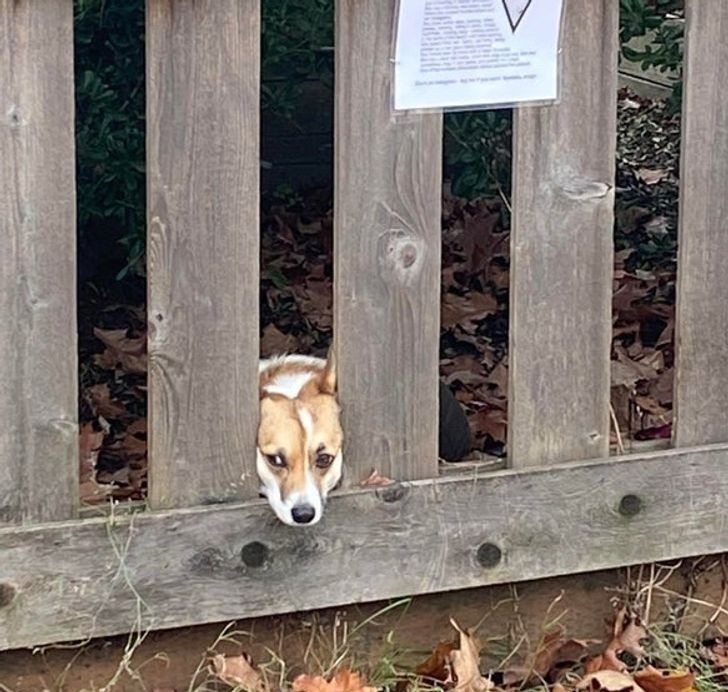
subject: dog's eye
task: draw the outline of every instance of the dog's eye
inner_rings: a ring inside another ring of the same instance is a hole
[[[315,464],[317,468],[321,469],[325,469],[331,466],[335,458],[331,455],[323,453],[319,453],[316,458]]]
[[[267,462],[272,466],[276,468],[285,468],[286,464],[285,460],[282,455],[278,454],[272,455],[265,455]]]

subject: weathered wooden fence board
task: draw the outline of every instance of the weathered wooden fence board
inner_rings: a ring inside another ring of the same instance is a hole
[[[253,454],[258,405],[257,390],[259,275],[258,179],[259,163],[259,3],[254,0],[149,0],[147,7],[147,49],[149,234],[148,247],[150,349],[150,503],[155,507],[186,506],[247,496],[255,493]]]
[[[728,4],[720,0],[694,0],[687,4],[687,21],[680,185],[680,222],[676,340],[677,350],[675,443],[681,446],[728,441],[728,226],[728,97],[725,86],[728,75],[728,46],[725,39],[728,28]]]
[[[488,476],[415,482],[373,491],[346,492],[332,501],[321,524],[304,531],[281,525],[261,501],[241,506],[165,512],[116,519],[116,527],[103,519],[17,530],[0,530],[0,583],[13,584],[16,598],[0,610],[0,648],[127,631],[133,627],[137,595],[128,587],[127,577],[144,603],[145,627],[159,628],[348,603],[588,571],[681,556],[720,552],[728,549],[728,473],[728,445],[573,464],[524,472],[502,471]],[[111,542],[121,551],[125,570],[121,573]]]
[[[72,0],[19,3],[13,0],[0,0],[0,325],[0,524],[50,521],[72,517],[78,504],[78,474],[75,189]]]
[[[509,417],[509,459],[514,468],[608,455],[609,438],[609,352],[611,340],[611,281],[613,266],[613,186],[615,166],[618,4],[612,0],[566,0],[562,40],[563,49],[559,105],[540,108],[527,107],[515,110],[514,147],[513,221],[511,259]]]
[[[376,466],[380,472],[401,479],[425,478],[437,473],[438,347],[439,331],[440,237],[442,118],[436,114],[392,118],[391,109],[391,36],[396,0],[348,0],[336,4],[336,73],[347,77],[336,80],[335,111],[335,266],[334,301],[339,384],[347,442],[345,456],[348,478],[355,482]]]

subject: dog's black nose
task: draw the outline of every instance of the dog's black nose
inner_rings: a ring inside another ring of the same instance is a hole
[[[304,504],[302,505],[298,505],[292,508],[291,514],[294,521],[299,524],[306,524],[311,522],[315,516],[315,509],[310,505]]]

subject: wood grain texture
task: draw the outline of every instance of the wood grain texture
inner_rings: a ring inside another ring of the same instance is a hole
[[[42,2],[0,1],[0,325],[0,525],[64,519],[74,515],[78,502],[77,352],[76,319],[76,256],[72,0],[50,0]]]
[[[552,576],[728,550],[728,445],[588,462],[523,472],[503,471],[484,476],[420,481],[374,491],[354,491],[333,497],[321,524],[301,531],[278,523],[264,502],[115,518],[115,523],[102,519],[16,530],[0,530],[0,589],[16,594],[0,612],[0,649],[124,632],[134,625],[136,597],[125,581],[111,545],[116,545],[123,556],[126,574],[145,604],[143,626],[154,629],[329,606]]]
[[[255,494],[254,444],[258,413],[257,391],[259,275],[259,4],[254,0],[152,0],[147,3],[147,112],[150,399],[150,504],[164,508],[230,500]]]
[[[563,48],[558,105],[516,109],[514,120],[513,228],[511,238],[510,368],[509,387],[509,457],[512,467],[519,468],[608,455],[612,274],[613,264],[613,219],[616,113],[618,3],[611,0],[566,0],[561,43]]]
[[[336,5],[336,45],[335,142],[335,257],[334,306],[339,388],[346,439],[345,455],[346,477],[355,483],[368,475],[374,466],[387,476],[399,479],[423,478],[437,475],[437,443],[439,318],[442,119],[440,114],[393,116],[391,112],[391,41],[395,0],[344,0]]]
[[[676,343],[675,443],[680,446],[728,441],[728,232],[725,225],[728,214],[728,98],[725,87],[728,77],[728,47],[725,38],[728,27],[728,4],[719,0],[694,0],[687,4],[687,19],[680,186],[680,214]]]

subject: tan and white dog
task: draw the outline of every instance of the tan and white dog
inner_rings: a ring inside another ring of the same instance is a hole
[[[334,360],[331,354],[326,360],[309,356],[284,355],[261,361],[259,368],[260,414],[257,442],[257,472],[262,484],[261,491],[281,521],[290,526],[312,525],[320,521],[328,493],[338,484],[342,474],[342,451],[343,437],[336,394],[336,377]]]

